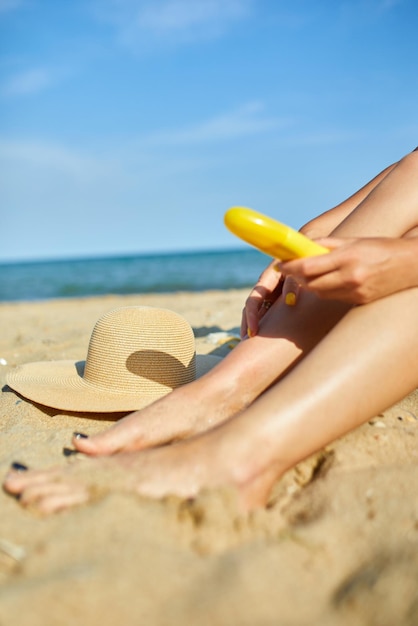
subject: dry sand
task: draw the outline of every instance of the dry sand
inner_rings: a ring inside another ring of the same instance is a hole
[[[39,626],[67,625],[110,626],[116,624],[155,626],[412,626],[418,625],[418,396],[417,392],[291,471],[277,484],[270,508],[244,517],[237,512],[233,494],[225,490],[202,493],[193,503],[173,498],[155,501],[116,492],[87,505],[46,518],[22,508],[16,500],[1,492],[0,545],[0,625]],[[228,342],[219,347],[210,341],[210,332],[236,331],[245,294],[242,290],[191,294],[115,297],[0,305],[1,442],[0,447],[0,471],[3,476],[14,459],[36,468],[71,462],[62,452],[75,429],[95,433],[110,424],[109,416],[66,414],[32,404],[18,397],[5,384],[6,372],[18,364],[35,360],[84,358],[93,324],[103,313],[117,306],[145,304],[170,308],[185,316],[194,328],[198,352],[226,353],[230,348]]]

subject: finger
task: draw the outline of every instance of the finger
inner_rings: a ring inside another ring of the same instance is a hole
[[[326,254],[308,257],[292,260],[282,264],[281,268],[284,275],[288,276],[290,275],[294,277],[300,285],[304,285],[311,279],[315,277],[335,271],[340,265],[340,254],[338,249]]]
[[[259,295],[255,289],[253,289],[247,299],[244,307],[242,312],[241,331],[241,337],[244,337],[248,335],[248,329],[250,325],[257,325],[256,321],[258,318],[258,311],[260,306],[262,302],[262,298],[260,294]]]
[[[291,306],[295,306],[297,302],[299,291],[299,285],[293,276],[288,276],[284,282],[283,289],[282,294],[283,292],[283,298],[286,305]]]
[[[258,316],[257,320],[260,321],[279,297],[282,293],[284,281],[284,277],[278,270],[274,270],[274,274],[271,274],[271,278],[269,286],[260,291],[263,297],[259,305],[258,312]]]
[[[241,317],[240,335],[242,339],[246,337],[247,335],[247,330],[248,326],[247,319],[246,307],[244,306]]]
[[[362,283],[355,279],[349,274],[337,270],[332,272],[308,279],[304,283],[303,288],[315,294],[322,299],[331,300],[337,300],[352,304],[360,304],[365,303],[364,289],[362,289]]]
[[[281,273],[276,268],[276,263],[272,262],[261,275],[257,283],[248,297],[242,314],[241,327],[241,337],[250,336],[254,336],[258,331],[258,323],[267,311],[269,307],[262,304],[271,305],[277,298],[281,292],[283,280]]]
[[[364,304],[372,299],[370,290],[365,290],[361,283],[351,280],[345,279],[338,271],[333,273],[315,278],[308,282],[305,288],[314,293],[322,299],[335,300],[352,304]]]
[[[246,303],[243,313],[243,319],[241,331],[243,336],[254,336],[258,331],[258,323],[264,313],[262,309],[264,298],[261,294],[261,292],[252,292]]]
[[[319,255],[300,258],[284,262],[278,262],[278,268],[285,276],[292,275],[303,285],[306,283],[306,279],[323,274],[334,271],[339,267],[346,251],[352,243],[357,240],[354,238],[344,238],[329,237],[314,240],[329,249],[329,253]]]

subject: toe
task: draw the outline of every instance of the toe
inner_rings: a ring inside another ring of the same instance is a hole
[[[32,484],[42,483],[44,480],[44,473],[35,471],[30,471],[22,472],[11,469],[6,475],[3,484],[4,489],[8,492],[12,494],[18,494],[22,492],[26,487]]]
[[[72,492],[65,494],[64,493],[58,494],[51,494],[39,500],[36,506],[37,510],[42,514],[47,515],[66,510],[79,505],[86,503],[89,499],[88,493],[85,491],[80,492]]]
[[[53,482],[30,486],[21,493],[20,502],[23,506],[33,508],[44,514],[50,514],[58,511],[67,509],[79,504],[85,503],[89,498],[88,490],[83,486],[60,482]]]
[[[78,451],[92,456],[109,455],[126,449],[130,439],[125,432],[118,424],[104,432],[87,438],[85,437],[74,436],[72,442],[74,446]]]

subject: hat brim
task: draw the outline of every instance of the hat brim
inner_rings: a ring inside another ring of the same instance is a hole
[[[171,389],[154,394],[116,392],[94,386],[88,382],[82,377],[84,369],[85,361],[57,361],[53,362],[39,362],[20,365],[10,372],[6,379],[7,384],[15,391],[32,402],[56,409],[74,412],[106,413],[132,411],[140,409],[169,393]],[[211,370],[222,358],[212,355],[196,355],[196,379]]]

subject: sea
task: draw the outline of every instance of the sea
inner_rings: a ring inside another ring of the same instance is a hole
[[[233,288],[250,288],[269,261],[269,257],[254,249],[224,250],[167,253],[52,260],[15,262],[0,263],[0,301],[36,301],[61,298],[68,298],[120,294],[166,293],[181,291],[198,292],[208,290],[227,290]]]

